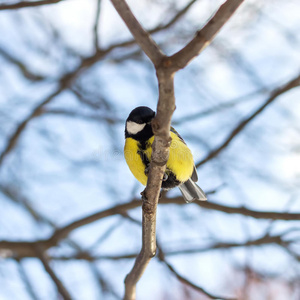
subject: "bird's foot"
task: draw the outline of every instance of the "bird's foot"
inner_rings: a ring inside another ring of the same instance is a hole
[[[144,171],[144,173],[147,177],[148,176],[150,168],[150,164],[148,164]]]
[[[145,190],[144,190],[139,194],[141,194],[141,198],[143,202],[145,201],[149,201],[148,200],[145,194]]]

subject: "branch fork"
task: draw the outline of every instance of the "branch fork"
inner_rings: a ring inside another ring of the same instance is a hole
[[[170,132],[171,120],[175,107],[174,82],[174,76],[177,71],[183,68],[207,46],[221,28],[228,20],[243,1],[244,0],[227,0],[209,21],[183,49],[171,56],[166,56],[144,28],[140,24],[131,11],[125,0],[110,0],[139,45],[152,62],[155,68],[158,81],[159,95],[156,118],[152,121],[152,126],[155,137],[152,148],[152,154],[149,171],[147,185],[142,196],[147,199],[143,201],[142,212],[143,212],[142,229],[142,249],[135,262],[133,268],[127,276],[125,280],[125,300],[134,300],[136,297],[136,284],[141,277],[149,262],[156,252],[156,210],[160,194],[161,186],[166,167],[166,163],[169,156],[169,149],[171,141]]]

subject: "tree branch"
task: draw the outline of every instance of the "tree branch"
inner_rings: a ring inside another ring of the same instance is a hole
[[[274,90],[270,95],[270,96],[259,108],[246,118],[239,123],[232,131],[229,135],[224,141],[223,143],[213,150],[203,159],[198,163],[195,165],[198,167],[204,164],[210,160],[215,157],[230,144],[230,143],[254,118],[264,111],[265,107],[266,108],[275,100],[281,95],[290,90],[300,85],[300,75],[298,75],[283,86]]]
[[[211,299],[218,299],[229,300],[233,300],[236,298],[229,298],[221,296],[214,295],[211,293],[210,293],[203,288],[193,283],[189,280],[178,273],[173,266],[166,261],[164,252],[160,246],[157,246],[159,251],[158,254],[158,259],[165,264],[170,271],[175,275],[180,282],[191,287],[197,291],[203,294],[204,294]]]
[[[170,133],[171,118],[175,108],[174,85],[174,73],[167,68],[168,66],[161,63],[165,56],[151,37],[142,27],[137,20],[124,0],[111,0],[115,8],[133,35],[136,41],[155,66],[158,80],[159,90],[159,97],[156,116],[152,123],[152,127],[155,138],[152,147],[152,153],[147,185],[143,193],[143,197],[142,240],[142,246],[140,254],[138,256],[132,269],[125,279],[125,300],[134,300],[136,292],[136,284],[141,277],[151,258],[155,255],[156,249],[156,212],[162,180],[169,154],[169,148],[171,140]]]
[[[25,1],[13,4],[1,4],[0,6],[0,10],[5,10],[18,9],[28,7],[35,7],[43,5],[55,4],[65,0],[45,0],[41,1],[33,1],[35,2],[29,1]]]
[[[136,41],[153,63],[156,69],[159,87],[159,98],[157,108],[157,114],[152,123],[153,132],[155,136],[147,185],[143,194],[145,199],[143,203],[143,230],[142,249],[136,260],[133,268],[127,276],[125,280],[125,299],[130,300],[135,299],[135,294],[136,284],[142,275],[150,260],[155,255],[156,249],[156,212],[161,184],[165,168],[169,153],[169,147],[171,140],[169,132],[172,115],[175,109],[174,84],[173,79],[175,71],[186,66],[190,60],[200,53],[204,46],[208,44],[233,13],[243,1],[228,0],[208,23],[187,46],[170,58],[165,59],[166,57],[149,35],[138,22],[130,10],[127,4],[124,0],[111,0],[116,9],[133,35]],[[51,100],[46,99],[41,106],[37,107],[29,117],[24,121],[20,125],[11,139],[7,147],[8,151],[4,152],[4,156],[0,155],[0,164],[4,157],[12,148],[20,134],[26,126],[29,120],[33,118],[40,111],[41,107],[48,103]],[[55,232],[49,240],[43,242],[46,247],[50,247],[64,237],[72,230],[82,225],[82,219]],[[65,84],[69,85],[74,77],[73,73],[67,80]],[[47,270],[47,263],[43,262],[46,269],[49,273],[52,270]]]
[[[4,149],[1,153],[0,156],[0,167],[8,153],[14,148],[20,136],[31,120],[39,115],[42,111],[42,107],[43,107],[55,98],[60,92],[66,88],[64,84],[60,87],[54,92],[44,100],[36,106],[28,116],[18,125],[13,133],[8,140]]]
[[[238,214],[251,217],[258,219],[282,220],[300,220],[300,213],[285,213],[270,211],[259,211],[248,209],[242,206],[238,207],[231,206],[227,206],[220,204],[215,203],[206,201],[199,201],[192,203],[206,209],[211,209],[219,211],[230,214]],[[169,198],[164,197],[160,199],[160,204],[170,204],[174,203],[182,205],[185,204],[182,198],[183,197],[179,197]]]
[[[153,29],[148,31],[150,34],[155,33],[156,30],[161,30],[166,29],[174,24],[190,9],[198,0],[192,0],[184,7],[176,13],[170,21],[169,21],[164,25],[159,25],[154,31]]]
[[[23,265],[21,261],[17,259],[16,261],[18,264],[18,270],[21,278],[26,287],[26,289],[28,293],[33,300],[39,300],[38,296],[36,294],[28,276]]]
[[[159,98],[157,108],[157,113],[155,118],[152,122],[152,128],[155,136],[152,148],[152,153],[148,178],[146,188],[142,194],[145,199],[143,202],[142,235],[142,249],[136,260],[133,268],[127,276],[125,280],[125,300],[135,300],[136,284],[141,277],[149,262],[156,252],[156,212],[161,186],[163,176],[165,171],[166,165],[169,155],[169,148],[171,140],[169,131],[171,124],[171,118],[175,108],[174,86],[173,75],[166,69],[163,67],[156,69],[159,86]]]
[[[100,14],[101,2],[101,0],[97,0],[97,8],[95,22],[93,30],[94,36],[94,46],[97,52],[98,48],[99,50],[99,45],[98,30]]]
[[[173,256],[185,254],[189,254],[202,253],[213,250],[220,250],[236,248],[255,246],[267,245],[272,244],[276,244],[280,246],[284,246],[287,251],[291,250],[287,246],[294,241],[284,241],[282,237],[286,232],[273,236],[265,235],[256,239],[248,240],[244,242],[239,243],[235,242],[221,242],[212,244],[208,246],[197,248],[185,248],[169,250],[164,252],[166,256]],[[7,255],[5,256],[1,254],[0,257],[6,258],[16,257],[16,259],[28,258],[28,257],[32,258],[37,257],[36,254],[35,247],[37,244],[42,245],[46,245],[45,241],[27,242],[18,242],[2,241],[0,244],[0,254],[3,250]],[[133,259],[137,257],[139,253],[132,253],[117,255],[92,255],[84,251],[80,252],[70,256],[49,256],[49,260],[84,260],[88,261],[103,260],[112,260]],[[295,259],[299,259],[299,255],[298,257]],[[291,255],[293,254],[289,252]]]
[[[228,0],[222,5],[221,5],[217,12],[201,30],[199,30],[193,40],[187,44],[184,48],[170,57],[170,63],[174,69],[176,71],[183,68],[194,58],[199,55],[204,48],[209,45],[215,36],[242,3],[245,0]]]
[[[40,81],[44,79],[45,79],[45,77],[41,75],[35,74],[27,68],[27,67],[24,63],[20,61],[16,58],[12,56],[12,54],[1,48],[0,49],[0,55],[2,56],[8,61],[18,68],[19,70],[23,75],[23,76],[29,80],[36,81]]]
[[[37,243],[41,244],[46,249],[56,246],[61,240],[65,238],[74,230],[83,226],[104,218],[114,215],[120,214],[121,215],[125,214],[128,210],[140,207],[142,201],[138,200],[133,200],[131,202],[115,206],[80,219],[56,230],[50,238],[45,240],[41,240],[34,242],[24,242],[4,241],[0,241],[0,251],[9,252],[6,256],[10,257],[15,256],[20,258],[25,257],[35,257],[35,244]],[[211,209],[231,214],[239,214],[259,219],[284,220],[300,220],[300,213],[289,213],[269,212],[265,212],[250,210],[244,207],[238,207],[226,206],[210,202],[198,201],[193,204],[207,209]],[[158,203],[163,204],[175,204],[184,205],[185,203],[182,197],[168,198],[163,196]]]
[[[41,246],[37,244],[35,248],[37,257],[39,258],[43,265],[47,273],[48,273],[55,284],[59,292],[64,299],[65,300],[71,300],[71,297],[69,293],[62,283],[56,275],[50,266],[47,258],[44,252],[44,250]]]
[[[111,0],[111,1],[115,8],[118,13],[123,20],[130,31],[134,37],[135,40],[139,45],[145,53],[148,56],[155,66],[157,66],[165,56],[155,42],[151,37],[148,32],[144,30],[144,29],[137,20],[124,0]]]
[[[120,15],[138,43],[151,60],[155,67],[159,85],[159,98],[156,118],[152,121],[152,126],[155,137],[154,141],[149,174],[147,184],[144,195],[147,200],[143,204],[143,230],[142,249],[136,260],[133,268],[127,276],[125,280],[125,299],[135,299],[135,294],[136,284],[142,275],[152,256],[154,256],[156,248],[155,242],[156,228],[156,210],[161,183],[169,153],[170,138],[169,133],[170,123],[173,112],[175,108],[174,85],[173,77],[175,72],[181,68],[185,67],[190,60],[200,53],[204,46],[210,42],[218,31],[225,23],[242,2],[229,0],[222,6],[214,17],[203,29],[192,42],[187,45],[184,49],[170,58],[166,58],[149,35],[140,25],[124,0],[111,0]],[[201,45],[204,39],[203,45]]]
[[[63,91],[68,88],[72,81],[76,79],[80,75],[83,70],[88,68],[98,61],[102,59],[107,55],[113,51],[114,49],[127,47],[136,44],[135,38],[127,41],[119,43],[114,44],[105,49],[100,49],[93,55],[89,57],[84,58],[79,66],[74,70],[70,73],[65,73],[59,80],[58,78],[59,88],[50,95],[34,108],[34,111],[30,114],[22,121],[19,124],[8,140],[8,141],[4,148],[0,154],[0,168],[5,158],[12,150],[30,121],[36,117],[38,117],[42,111],[43,107],[50,102]],[[184,10],[178,12],[171,20],[164,25],[158,26],[148,31],[152,34],[160,32],[167,29],[180,19],[181,16],[186,12],[187,12],[191,5],[188,5],[182,9]],[[31,3],[40,3],[38,2],[28,2]],[[44,3],[46,1],[39,1]]]

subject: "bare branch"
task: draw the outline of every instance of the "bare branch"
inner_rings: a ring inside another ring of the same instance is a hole
[[[155,118],[152,122],[152,128],[155,136],[152,148],[153,149],[151,159],[150,167],[146,189],[143,194],[146,199],[143,203],[142,238],[142,249],[136,260],[133,268],[127,276],[125,280],[125,299],[135,299],[135,292],[136,284],[142,275],[150,260],[155,255],[156,249],[156,211],[163,175],[165,171],[166,165],[169,155],[169,147],[171,140],[169,132],[172,114],[175,109],[174,84],[173,79],[173,74],[169,73],[167,69],[157,69],[157,74],[159,85],[159,99],[157,107],[157,114]]]
[[[284,213],[268,211],[259,211],[248,209],[242,206],[238,207],[228,206],[206,201],[198,201],[193,203],[194,204],[207,209],[211,209],[224,212],[230,214],[240,214],[246,216],[252,217],[258,219],[284,220],[300,220],[300,213]],[[182,205],[185,204],[182,197],[169,198],[161,197],[159,204],[169,204],[174,203]]]
[[[144,30],[131,11],[127,3],[123,0],[111,0],[115,8],[134,37],[136,41],[153,63],[156,67],[164,57],[164,55],[155,42],[151,37],[148,32]]]
[[[125,1],[119,0],[111,0],[120,5],[119,12],[124,20],[131,30],[136,39],[155,65],[159,84],[159,100],[157,110],[157,116],[152,125],[155,136],[155,141],[153,145],[153,153],[148,183],[144,193],[143,212],[143,245],[140,253],[135,262],[134,267],[126,279],[126,292],[125,299],[134,299],[136,283],[142,275],[148,263],[156,250],[156,242],[155,238],[156,232],[156,213],[159,191],[163,174],[165,170],[165,165],[168,158],[168,149],[170,142],[169,132],[170,122],[175,105],[173,78],[175,71],[186,66],[211,40],[221,27],[229,18],[242,1],[227,0],[217,13],[186,47],[171,57],[166,57],[144,29],[140,25],[131,12]],[[11,253],[10,257],[26,255],[34,257],[41,257],[45,268],[50,275],[64,293],[64,288],[49,265],[48,258],[45,251],[51,247],[57,246],[60,240],[64,239],[74,230],[95,221],[115,214],[126,215],[127,210],[139,206],[141,201],[133,201],[128,204],[116,206],[78,220],[54,231],[53,235],[49,239],[30,242],[16,242],[0,241],[0,255],[9,249]],[[34,118],[44,113],[61,114],[72,116],[76,114],[75,112],[52,109],[47,110],[47,104],[64,90],[69,89],[81,72],[98,60],[117,47],[126,47],[135,44],[135,39],[114,45],[105,50],[98,47],[98,38],[95,34],[95,44],[97,44],[96,54],[87,58],[83,58],[80,65],[71,73],[57,79],[57,90],[35,107],[25,120],[21,121],[15,132],[11,136],[6,147],[0,156],[0,165],[6,155],[11,151],[30,121]],[[230,207],[212,203],[194,203],[208,209],[214,209],[228,213],[236,213],[257,218],[268,218],[276,220],[278,217],[284,220],[300,220],[300,213],[257,212],[241,207]],[[173,266],[165,262],[170,271],[174,273],[179,280],[183,282],[213,298],[215,297],[177,273]],[[285,243],[281,238],[275,239],[265,237],[260,239],[248,241],[244,246],[259,245],[270,243]],[[188,5],[181,11],[167,24],[158,26],[157,30],[171,26],[172,22],[176,22],[184,12],[197,1],[189,1]],[[209,246],[212,249],[224,249],[242,246],[234,243],[217,243]],[[161,204],[175,203],[184,204],[181,197],[170,199],[163,195]],[[96,258],[87,253],[82,253],[77,255],[77,259],[83,258],[91,261]],[[236,3],[236,7],[225,11],[225,5]],[[37,254],[36,249],[37,244],[43,250]],[[164,254],[161,250],[160,259],[165,261]],[[97,35],[97,24],[93,30]],[[226,147],[234,137],[233,136],[224,147]],[[68,291],[64,299],[69,299]],[[36,3],[48,2],[36,0]],[[186,251],[196,251],[194,248]],[[202,248],[198,252],[205,251]],[[28,0],[22,3],[29,3]],[[220,20],[215,16],[219,15]],[[244,127],[235,133],[240,132]]]
[[[36,74],[35,74],[29,70],[25,64],[17,59],[18,58],[13,57],[12,54],[1,48],[0,49],[0,55],[4,57],[6,59],[11,63],[13,64],[18,68],[25,78],[30,79],[28,80],[39,81],[45,79],[43,76]]]
[[[0,10],[5,10],[18,9],[28,7],[35,7],[44,5],[55,4],[65,0],[43,0],[41,1],[33,1],[35,2],[29,1],[25,1],[17,3],[11,4],[1,4],[0,6]]]
[[[159,249],[158,256],[159,260],[164,263],[171,272],[176,276],[179,281],[191,287],[201,293],[204,294],[211,299],[220,299],[229,300],[233,300],[236,298],[229,298],[221,296],[214,295],[211,293],[210,293],[203,288],[193,283],[189,280],[178,273],[173,266],[166,261],[164,252],[163,252],[162,248],[157,245],[158,249]]]
[[[152,123],[152,127],[155,137],[154,142],[152,146],[153,150],[151,158],[150,169],[146,188],[144,194],[146,200],[143,204],[143,230],[142,249],[136,260],[133,268],[127,276],[125,280],[125,295],[124,299],[130,300],[135,298],[136,284],[142,275],[152,256],[155,256],[156,244],[156,209],[159,191],[169,153],[170,138],[169,131],[171,118],[175,108],[174,85],[173,76],[174,78],[174,72],[183,67],[196,55],[201,52],[193,53],[191,47],[186,47],[187,53],[180,57],[175,58],[175,64],[177,64],[177,68],[173,68],[174,62],[173,58],[163,60],[164,56],[158,47],[140,25],[131,12],[125,1],[119,0],[112,0],[113,4],[139,44],[144,51],[152,61],[155,67],[159,85],[159,99],[157,107],[157,114]],[[225,8],[223,13],[221,6],[220,13],[216,18],[225,19],[223,15],[227,16],[227,19],[218,27],[220,28],[235,10],[231,8],[232,12],[228,17]],[[206,26],[207,34],[213,32],[215,20],[210,23],[210,26]],[[182,63],[182,60],[187,58],[185,64],[178,68],[178,64]],[[211,38],[215,35],[218,29],[212,34]],[[193,56],[189,58],[190,52]],[[197,45],[193,49],[197,49]]]
[[[26,287],[26,289],[28,293],[31,297],[34,300],[39,300],[38,296],[37,296],[31,283],[29,278],[28,277],[24,267],[21,261],[17,259],[16,261],[18,264],[18,269],[20,276],[22,279]]]
[[[109,293],[114,296],[115,299],[122,299],[117,293],[114,289],[112,285],[108,282],[108,279],[105,273],[103,275],[94,263],[91,263],[90,265],[90,269],[96,280],[99,284],[104,294]],[[105,296],[102,298],[106,298]]]
[[[171,118],[175,108],[173,73],[168,70],[165,65],[161,63],[165,56],[151,37],[142,27],[137,20],[124,0],[111,0],[116,9],[139,45],[155,66],[159,85],[159,98],[157,108],[157,113],[155,118],[152,122],[152,128],[155,136],[152,148],[152,153],[147,185],[143,194],[144,200],[143,204],[142,233],[142,249],[136,260],[132,270],[127,276],[125,280],[125,295],[124,299],[129,300],[135,299],[136,284],[141,277],[151,258],[155,255],[156,249],[156,211],[162,180],[169,154],[169,147],[171,140],[169,131],[171,122]]]
[[[162,180],[165,170],[167,161],[169,156],[169,147],[171,140],[169,132],[171,122],[171,118],[175,108],[174,86],[173,75],[164,68],[157,69],[157,74],[159,85],[159,99],[157,107],[157,114],[155,118],[152,122],[152,128],[155,136],[152,148],[152,153],[148,178],[147,185],[143,193],[142,193],[145,199],[143,202],[142,239],[142,249],[136,260],[133,268],[127,276],[125,280],[125,295],[124,299],[129,300],[135,299],[135,294],[136,284],[142,275],[150,260],[155,255],[156,249],[156,212]]]
[[[155,136],[147,184],[146,188],[143,194],[146,199],[143,203],[142,237],[142,249],[136,260],[133,268],[127,276],[125,280],[125,295],[124,299],[128,300],[135,299],[136,284],[141,277],[150,260],[156,254],[156,212],[161,185],[166,163],[168,158],[170,141],[169,130],[171,121],[171,117],[174,110],[174,104],[175,102],[173,84],[173,76],[164,78],[161,82],[159,76],[160,88],[160,95],[158,105],[156,118],[153,120],[152,125]],[[171,85],[171,89],[165,89],[170,85]]]
[[[184,249],[168,251],[164,254],[169,255],[179,255],[183,254],[200,253],[209,251],[214,250],[228,249],[245,247],[256,246],[267,245],[272,244],[276,244],[281,246],[284,242],[282,238],[283,234],[279,234],[281,235],[276,235],[272,236],[268,235],[264,235],[264,236],[256,239],[252,239],[248,240],[247,241],[242,243],[230,242],[221,242],[215,243],[207,247],[201,248],[188,249]]]
[[[80,219],[61,228],[56,230],[50,238],[46,240],[41,240],[34,242],[24,242],[0,241],[0,251],[9,251],[9,257],[14,256],[22,258],[23,257],[35,257],[35,244],[37,243],[41,244],[46,249],[56,246],[58,242],[65,238],[74,230],[90,223],[110,216],[119,214],[122,215],[126,214],[127,210],[133,209],[138,207],[142,204],[140,200],[133,200],[131,202],[115,206],[109,209],[101,211]],[[193,204],[207,209],[211,209],[231,214],[239,214],[252,217],[259,219],[284,220],[300,220],[300,213],[290,213],[268,212],[255,211],[242,207],[236,207],[226,206],[210,202],[198,201]],[[171,198],[167,198],[163,196],[160,200],[159,204],[178,204],[183,205],[185,203],[182,197]]]
[[[151,34],[154,33],[158,30],[161,30],[169,28],[171,26],[177,22],[197,1],[198,0],[192,0],[184,7],[175,14],[171,20],[164,25],[160,25],[154,29],[147,31]]]
[[[188,11],[197,0],[194,0],[189,3],[181,10],[176,13],[173,17],[173,18],[163,25],[159,25],[153,28],[148,30],[149,34],[155,34],[170,28],[172,26]],[[111,45],[107,49],[101,50],[104,52],[110,52],[115,49],[117,48],[121,48],[131,46],[136,44],[137,43],[135,39],[132,39],[127,41]]]
[[[42,114],[44,106],[50,103],[56,97],[62,92],[69,88],[72,83],[81,73],[84,69],[89,67],[98,60],[104,57],[107,53],[111,51],[111,49],[104,52],[99,51],[96,55],[83,59],[81,63],[73,72],[67,73],[59,80],[59,84],[58,88],[45,99],[39,103],[25,119],[19,123],[15,130],[10,137],[3,150],[0,154],[0,168],[6,156],[12,151],[24,130],[25,130],[29,122],[36,117]]]
[[[263,112],[265,108],[266,108],[272,103],[281,95],[290,90],[299,86],[300,84],[300,75],[298,75],[283,86],[274,90],[270,95],[270,96],[256,111],[246,118],[239,123],[232,131],[222,144],[209,153],[208,154],[205,158],[195,165],[198,167],[204,164],[213,158],[214,158],[223,150],[227,147],[230,143],[251,121],[261,113]]]
[[[47,114],[52,115],[61,115],[72,118],[79,118],[83,119],[87,121],[98,122],[106,122],[111,125],[113,124],[117,124],[124,123],[124,120],[122,120],[115,116],[110,117],[110,116],[95,114],[89,114],[78,112],[79,111],[60,109],[52,109],[48,108],[50,109],[43,109],[43,115]]]
[[[183,68],[194,58],[207,46],[208,46],[218,32],[224,25],[229,19],[244,0],[228,0],[221,6],[216,13],[203,28],[199,31],[197,33],[193,40],[189,43],[181,50],[170,57],[170,61],[172,66],[176,71]]]
[[[166,256],[173,256],[185,254],[189,254],[202,253],[213,250],[217,250],[232,249],[236,248],[274,244],[284,247],[292,256],[299,260],[299,256],[295,255],[288,246],[294,241],[291,240],[287,241],[283,240],[283,236],[286,232],[280,233],[282,234],[272,236],[268,235],[265,235],[256,239],[252,239],[245,242],[240,243],[234,242],[218,242],[205,247],[185,248],[178,249],[168,250],[164,252]],[[16,242],[2,241],[0,244],[0,254],[2,250],[6,251],[7,255],[6,257],[10,257],[17,256],[18,259],[29,257],[36,257],[35,246],[37,244],[41,245],[46,246],[45,241],[27,242]],[[139,253],[132,253],[116,255],[92,255],[85,251],[81,251],[71,256],[49,256],[49,260],[84,260],[88,261],[103,260],[112,260],[133,259],[137,257]]]
[[[295,241],[291,240],[287,240],[283,237],[288,234],[291,230],[288,230],[276,235],[272,235],[266,234],[261,237],[254,239],[250,239],[244,242],[239,243],[235,242],[217,242],[204,247],[184,248],[168,250],[163,251],[165,256],[174,256],[178,255],[189,254],[202,253],[214,250],[222,250],[238,248],[245,247],[249,247],[266,245],[275,244],[282,247],[292,256],[299,261],[299,256],[290,250],[289,246]],[[70,256],[52,256],[51,259],[58,260],[85,260],[90,261],[103,260],[113,260],[132,259],[137,257],[137,253],[126,254],[116,255],[93,255],[86,252],[80,252]],[[295,231],[299,231],[299,229],[295,227]],[[132,221],[136,223],[137,221],[133,219]]]
[[[238,97],[226,102],[217,104],[212,107],[196,112],[191,113],[185,116],[178,118],[172,122],[173,126],[178,125],[183,123],[190,122],[195,120],[200,119],[222,112],[226,110],[245,103],[247,101],[253,101],[255,96],[259,95],[265,92],[267,90],[264,88],[239,97]]]
[[[75,80],[79,76],[83,70],[88,68],[98,61],[102,59],[111,52],[115,49],[127,47],[136,44],[135,38],[121,43],[114,44],[105,49],[100,49],[93,55],[89,57],[84,58],[79,66],[74,70],[70,73],[65,74],[58,80],[60,87],[54,92],[45,99],[34,109],[32,113],[27,116],[24,120],[20,122],[16,129],[12,134],[9,139],[6,145],[0,154],[0,168],[5,158],[9,154],[16,144],[18,140],[30,121],[36,117],[40,115],[44,106],[53,100],[53,99],[70,86],[71,82]],[[149,31],[151,33],[157,33],[164,30],[169,28],[171,26],[179,19],[178,14],[183,15],[180,10],[180,12],[172,18],[169,22],[162,26],[158,26],[154,28]],[[184,14],[191,6],[183,8]]]
[[[4,149],[0,155],[0,167],[2,163],[3,163],[4,159],[7,155],[15,146],[20,136],[31,120],[39,115],[41,112],[42,107],[49,103],[53,99],[64,89],[67,87],[63,85],[39,104],[35,107],[31,113],[19,124],[11,136],[8,140],[6,145]]]
[[[90,223],[110,216],[119,214],[122,215],[126,214],[127,210],[133,209],[138,207],[142,204],[140,200],[133,200],[131,202],[115,206],[109,209],[101,211],[83,218],[71,223],[66,226],[56,230],[50,238],[46,240],[42,240],[34,242],[24,242],[0,241],[0,250],[8,251],[11,253],[7,256],[26,257],[35,257],[35,244],[37,243],[42,244],[45,249],[56,246],[58,242],[65,238],[74,230]],[[192,204],[208,209],[211,209],[231,214],[239,214],[259,219],[284,220],[300,220],[300,213],[287,213],[254,211],[243,207],[238,207],[226,206],[210,202],[198,201]],[[161,204],[175,204],[184,205],[185,203],[182,197],[168,198],[162,196],[159,202]]]
[[[50,276],[55,284],[59,292],[65,300],[71,300],[71,297],[69,293],[62,283],[56,275],[50,266],[47,258],[42,248],[37,244],[35,248],[38,259],[39,258],[43,265],[46,271]]]
[[[96,52],[99,47],[98,30],[99,22],[100,12],[101,4],[101,0],[97,0],[97,5],[96,16],[95,23],[93,31],[94,31],[94,46],[96,50]]]

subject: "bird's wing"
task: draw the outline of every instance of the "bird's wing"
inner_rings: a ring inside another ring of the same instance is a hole
[[[171,126],[170,131],[176,134],[185,145],[186,143],[185,142],[178,132]]]
[[[193,172],[191,178],[193,181],[193,182],[197,182],[198,181],[198,177],[196,167],[194,166]]]
[[[196,167],[194,166],[193,172],[191,178],[194,182],[197,182],[198,181],[198,177]],[[176,134],[184,144],[186,144],[185,142],[178,132],[171,126],[170,131]]]

